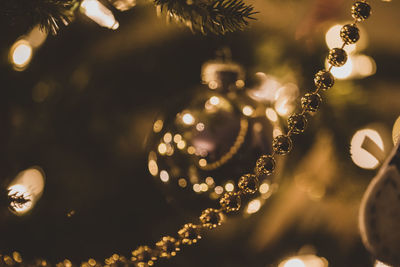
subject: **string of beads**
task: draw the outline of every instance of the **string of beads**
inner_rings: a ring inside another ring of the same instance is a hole
[[[121,263],[125,265],[133,264],[139,267],[153,266],[159,258],[170,258],[176,255],[181,249],[183,245],[190,245],[194,244],[201,239],[202,231],[214,229],[222,224],[226,214],[240,210],[242,196],[254,194],[259,189],[259,178],[273,174],[275,169],[276,163],[275,159],[276,155],[286,155],[292,150],[293,146],[292,136],[303,133],[306,128],[308,120],[307,115],[315,112],[319,109],[322,102],[322,98],[320,92],[326,91],[334,85],[334,78],[331,72],[332,67],[340,67],[344,65],[348,58],[347,54],[344,48],[347,45],[356,43],[360,37],[357,23],[368,19],[371,14],[371,7],[365,0],[357,1],[352,5],[351,12],[354,22],[343,26],[340,32],[340,36],[343,42],[342,47],[331,49],[327,57],[330,68],[318,71],[314,77],[315,90],[304,95],[301,99],[301,112],[295,113],[287,118],[288,129],[286,134],[279,135],[274,138],[272,144],[273,152],[269,155],[263,155],[256,161],[254,172],[241,176],[238,182],[238,192],[227,192],[219,199],[220,209],[209,208],[205,209],[201,214],[199,218],[199,223],[186,223],[177,233],[177,237],[167,236],[162,237],[153,247],[145,246],[140,246],[133,251],[130,259],[124,257],[116,254],[105,260],[105,266],[120,266]],[[91,258],[89,261],[81,264],[81,267],[102,266]],[[60,266],[70,267],[73,265],[68,259],[57,265]],[[13,258],[6,255],[0,261],[9,262],[13,262]],[[37,261],[37,266],[48,266],[46,261]]]

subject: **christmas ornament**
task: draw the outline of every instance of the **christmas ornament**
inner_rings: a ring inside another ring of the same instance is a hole
[[[156,121],[153,128],[154,135],[150,138],[148,163],[150,173],[161,180],[167,189],[167,193],[179,203],[189,204],[184,200],[186,194],[192,192],[208,196],[212,199],[234,190],[234,184],[231,179],[240,175],[243,167],[252,168],[258,156],[272,151],[271,143],[274,130],[282,131],[276,113],[272,110],[276,117],[271,120],[265,113],[266,105],[253,100],[247,96],[247,90],[244,86],[244,72],[241,66],[226,59],[206,62],[202,68],[202,80],[208,87],[203,86],[191,101],[182,105],[180,111]],[[271,184],[274,177],[268,177],[278,165],[274,158],[266,158],[258,162],[256,168],[261,178],[261,184],[266,183]],[[221,203],[226,210],[237,210],[240,206],[240,196],[229,194],[225,194]],[[260,188],[254,188],[255,193]]]
[[[385,263],[396,266],[400,265],[400,256],[398,252],[400,251],[400,160],[400,144],[397,144],[392,153],[380,170],[377,176],[372,180],[365,193],[360,207],[359,224],[362,238],[365,245],[372,254],[379,260]]]

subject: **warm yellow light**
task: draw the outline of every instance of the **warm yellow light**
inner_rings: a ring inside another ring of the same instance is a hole
[[[158,120],[154,123],[153,127],[153,131],[156,133],[160,132],[162,130],[163,126],[163,122],[162,120]]]
[[[234,184],[230,182],[229,182],[225,184],[225,190],[229,192],[232,192],[234,189]]]
[[[148,168],[151,175],[156,176],[158,173],[158,166],[156,161],[152,159],[150,160],[149,160],[148,164]]]
[[[266,111],[266,117],[270,120],[274,122],[276,122],[278,120],[278,116],[274,109],[270,108],[267,108]]]
[[[203,183],[201,183],[200,186],[201,191],[205,192],[208,191],[208,187],[207,184]]]
[[[218,82],[214,81],[210,81],[208,84],[209,88],[213,90],[217,89],[218,87]]]
[[[254,108],[248,105],[247,105],[245,106],[244,106],[242,110],[243,114],[247,116],[251,116],[254,112]]]
[[[181,150],[185,148],[186,146],[186,142],[184,140],[180,140],[182,141],[179,141],[177,145],[178,149],[182,149]]]
[[[204,159],[200,159],[199,162],[199,166],[204,167],[207,165],[207,161]]]
[[[222,186],[216,186],[214,190],[216,192],[214,193],[221,194],[222,194],[224,190]]]
[[[354,75],[360,77],[365,77],[370,76],[376,73],[376,64],[373,58],[370,57],[365,55],[359,54],[361,55],[357,55],[353,56],[353,64],[354,68],[353,71],[355,72]]]
[[[160,143],[158,147],[158,152],[163,155],[164,154],[167,152],[167,147],[165,143]]]
[[[196,130],[201,131],[203,131],[205,129],[205,125],[202,123],[198,123],[196,126]]]
[[[251,201],[248,204],[246,211],[248,214],[252,214],[258,212],[261,206],[261,201],[259,199],[255,199]]]
[[[270,185],[267,183],[263,183],[262,185],[261,183],[259,190],[261,194],[264,194],[268,192],[270,188]]]
[[[194,184],[193,187],[193,191],[196,191],[194,192],[199,193],[201,190],[201,188],[199,184]]]
[[[384,263],[377,260],[374,265],[374,267],[392,267],[392,266],[384,264]]]
[[[215,96],[212,96],[209,100],[212,105],[217,105],[221,102],[220,101],[219,97]]]
[[[276,126],[273,130],[273,135],[274,139],[275,137],[283,134],[281,129],[277,127]]]
[[[172,134],[168,132],[164,135],[163,140],[165,141],[163,142],[170,143],[172,140]]]
[[[352,57],[349,57],[345,64],[341,67],[332,67],[331,72],[334,77],[338,79],[344,79],[348,78],[352,75],[354,66],[353,65],[353,61]],[[328,69],[329,64],[326,60],[326,66]]]
[[[291,259],[287,261],[286,262],[283,267],[306,267],[306,266],[302,260],[297,258],[292,258],[294,259]]]
[[[36,203],[40,198],[43,192],[45,183],[44,178],[43,172],[36,168],[31,168],[24,171],[20,172],[8,186],[8,197],[19,198],[21,197],[28,201],[24,203],[20,203],[15,201],[11,201],[10,205],[10,209],[17,215],[24,215],[33,208]]]
[[[178,181],[179,186],[183,188],[185,188],[187,186],[187,182],[186,179],[182,178],[181,177]]]
[[[214,184],[214,179],[211,177],[207,177],[205,180],[207,185],[209,185],[210,186]]]
[[[32,47],[29,42],[23,39],[20,39],[13,44],[10,50],[10,60],[13,65],[15,70],[20,71],[24,70],[30,62],[32,57],[33,51]]]
[[[191,146],[189,146],[187,150],[188,153],[192,155],[192,153],[193,155],[196,151],[195,147]]]
[[[188,113],[186,113],[182,116],[182,120],[185,124],[189,125],[193,125],[195,121],[195,120],[192,114]]]
[[[343,42],[340,36],[340,32],[343,25],[335,24],[337,25],[332,26],[327,32],[325,36],[326,43],[329,49],[340,47],[343,45]],[[344,49],[348,54],[352,53],[356,48],[356,44],[349,44],[351,45],[346,45]]]
[[[47,37],[47,32],[42,30],[40,26],[38,25],[37,25],[28,33],[25,39],[29,42],[32,47],[37,48],[43,44]]]
[[[279,97],[275,103],[275,109],[278,114],[282,116],[288,115],[290,112],[292,108],[291,104],[289,102],[289,98],[287,97]]]
[[[244,87],[245,86],[245,82],[242,80],[237,80],[235,83],[236,87],[240,89]]]
[[[379,164],[378,159],[369,152],[362,147],[363,144],[366,138],[371,139],[383,152],[384,148],[383,140],[380,135],[377,131],[370,129],[363,129],[356,132],[352,138],[351,143],[350,149],[351,157],[354,163],[358,166],[365,169],[372,169],[376,168]]]
[[[173,139],[175,143],[179,143],[182,139],[182,136],[180,134],[176,134],[176,136],[175,134]]]
[[[167,171],[166,170],[162,170],[161,172],[160,170],[160,178],[162,182],[168,182],[169,180],[169,175]]]
[[[117,22],[112,12],[106,7],[103,4],[96,0],[84,0],[81,4],[81,11],[87,16],[101,26],[104,27],[115,30],[118,29],[119,25],[118,20]]]

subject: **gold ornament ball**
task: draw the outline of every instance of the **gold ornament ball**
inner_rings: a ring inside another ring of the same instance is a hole
[[[306,93],[301,99],[301,105],[304,110],[308,112],[313,112],[317,111],[320,106],[322,102],[322,100],[321,96],[317,93]]]
[[[138,267],[142,267],[153,266],[155,261],[157,260],[157,258],[154,251],[149,247],[147,246],[139,246],[137,249],[132,252],[132,260]]]
[[[285,135],[278,135],[280,136],[276,136],[273,141],[272,146],[275,152],[276,153],[280,155],[284,155],[289,153],[292,149],[293,146],[292,141],[290,137]]]

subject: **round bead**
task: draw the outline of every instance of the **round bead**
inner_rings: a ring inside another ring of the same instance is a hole
[[[240,209],[241,205],[241,198],[239,194],[234,192],[227,192],[229,193],[225,193],[223,197],[220,200],[220,204],[223,209],[227,212],[230,212],[237,211]]]
[[[289,136],[283,135],[279,135],[275,137],[273,141],[272,146],[276,154],[284,155],[290,152],[292,148],[292,142]]]
[[[346,63],[347,59],[347,54],[345,50],[341,48],[334,48],[330,50],[328,57],[328,62],[332,65],[336,67],[340,67],[342,66]]]
[[[176,255],[176,251],[177,252],[180,250],[179,245],[180,245],[178,241],[174,238],[170,236],[164,236],[161,240],[156,243],[157,248],[160,250],[160,257],[165,258],[169,258]]]
[[[185,244],[190,245],[197,242],[201,237],[199,233],[199,228],[198,226],[191,223],[187,223],[189,224],[185,224],[182,229],[179,230],[178,233],[181,239],[182,244]]]
[[[259,183],[258,179],[255,175],[249,174],[245,174],[247,175],[244,175],[239,179],[238,186],[241,191],[247,194],[254,194],[258,189]]]
[[[274,157],[270,155],[263,155],[258,159],[256,163],[255,172],[257,176],[268,175],[270,175],[274,172],[276,164]]]
[[[301,99],[301,104],[302,108],[306,111],[313,112],[317,111],[321,104],[322,100],[321,96],[319,94],[315,93],[307,93]]]
[[[155,253],[150,247],[146,246],[139,246],[137,249],[132,252],[132,261],[138,266],[145,267],[154,265],[154,261],[158,260],[157,259],[157,256],[156,258]]]
[[[220,225],[221,225],[222,219],[222,215],[220,211],[215,209],[209,208],[205,210],[201,213],[200,220],[202,224],[202,226],[211,229],[215,228]]]
[[[354,24],[349,24],[345,25],[341,28],[340,35],[341,38],[345,44],[353,44],[357,42],[359,40],[360,36],[358,27]]]
[[[364,21],[362,20],[368,19],[372,12],[371,11],[371,6],[365,1],[358,1],[354,3],[351,10],[352,16],[355,20],[360,21]]]
[[[315,84],[317,88],[319,88],[323,90],[326,90],[330,88],[334,85],[334,78],[332,74],[329,71],[325,70],[320,70],[319,72],[315,74],[314,81]]]
[[[305,116],[300,114],[292,114],[288,119],[288,126],[292,133],[297,134],[304,132],[305,129],[307,124],[307,120]]]

